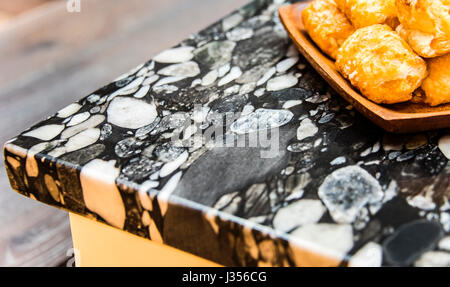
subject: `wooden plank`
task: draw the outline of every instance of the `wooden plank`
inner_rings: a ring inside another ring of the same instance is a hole
[[[3,117],[0,123],[0,142],[4,142],[26,128],[68,104],[88,94],[167,47],[174,45],[188,36],[245,4],[246,0],[169,0],[165,1],[119,0],[81,0],[81,13],[67,13],[64,1],[53,2],[29,13],[7,27],[0,32],[0,113]],[[66,259],[66,251],[71,245],[67,214],[22,197],[12,192],[6,177],[2,158],[0,168],[0,229],[5,230],[0,237],[0,265],[4,266],[41,265],[52,266]]]

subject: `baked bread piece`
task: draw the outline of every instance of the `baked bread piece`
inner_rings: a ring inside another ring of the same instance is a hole
[[[336,58],[337,50],[348,37],[354,32],[354,28],[346,17],[338,8],[334,0],[313,0],[302,12],[303,23],[307,32],[314,42],[319,46],[322,51],[334,59]]]
[[[344,12],[347,17],[351,22],[356,29],[376,24],[386,24],[391,26],[394,30],[399,23],[397,18],[397,14],[395,4],[395,0],[336,0],[339,9]]]
[[[416,53],[423,57],[429,58],[443,55],[450,52],[450,0],[396,0],[396,4],[399,20],[401,25],[397,27],[397,31],[410,45]]]
[[[341,47],[338,52],[336,66],[339,71],[345,78],[349,79],[352,85],[359,89],[363,95],[374,102],[379,103],[390,104],[407,101],[412,98],[412,94],[421,84],[427,73],[427,69],[425,61],[413,52],[413,51],[404,40],[387,25],[378,24],[359,29],[348,38]]]
[[[450,103],[450,54],[442,56],[427,60],[429,76],[425,79],[421,87],[425,94],[424,102],[430,105],[434,106],[445,103]]]

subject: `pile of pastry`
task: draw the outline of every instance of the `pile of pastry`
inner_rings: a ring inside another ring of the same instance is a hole
[[[450,0],[314,0],[302,12],[303,23],[308,34],[321,50],[336,61],[336,68],[345,77],[366,97],[375,103],[390,104],[409,101],[422,102],[434,106],[450,102]]]

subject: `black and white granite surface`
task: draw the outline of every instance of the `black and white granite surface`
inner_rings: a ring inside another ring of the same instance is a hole
[[[164,243],[225,265],[252,266],[360,265],[369,266],[450,266],[450,130],[406,135],[393,135],[382,131],[359,114],[330,88],[298,53],[288,37],[277,15],[281,1],[256,0],[198,33],[74,104],[70,105],[6,143],[4,151],[6,165],[12,188],[22,194],[45,203],[74,212],[151,240]],[[243,142],[253,133],[265,128],[278,132],[278,145],[267,157],[263,154],[273,147],[259,143],[255,146],[221,147],[222,139]],[[224,134],[213,133],[213,141],[207,141],[197,135],[223,125],[224,115],[238,115],[224,126]]]

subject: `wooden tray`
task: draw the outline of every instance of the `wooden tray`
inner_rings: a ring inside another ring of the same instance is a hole
[[[300,52],[317,71],[333,88],[338,93],[364,115],[377,125],[387,131],[397,133],[406,133],[423,131],[450,127],[450,104],[442,105],[435,107],[431,107],[425,104],[405,103],[390,105],[380,105],[370,101],[356,91],[346,79],[344,79],[336,69],[334,62],[324,54],[319,49],[308,36],[303,24],[301,17],[301,11],[312,1],[305,1],[305,2],[284,6],[279,9],[279,15],[290,37],[297,46]]]

